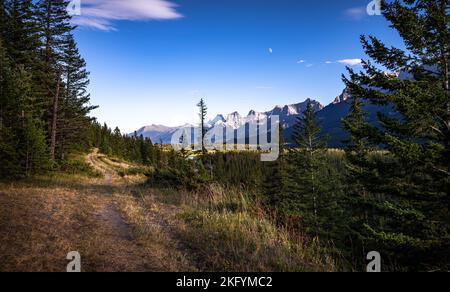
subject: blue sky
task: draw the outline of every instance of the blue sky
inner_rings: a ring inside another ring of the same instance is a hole
[[[220,113],[226,114],[237,110],[244,115],[251,109],[264,112],[277,105],[301,102],[310,97],[327,105],[345,88],[340,78],[346,64],[352,63],[357,70],[356,60],[366,58],[358,40],[361,34],[369,34],[377,36],[390,45],[402,46],[399,36],[381,16],[369,16],[366,12],[367,0],[191,0],[177,1],[155,0],[82,0],[82,16],[75,16],[74,22],[80,25],[75,34],[82,54],[86,59],[91,76],[92,103],[101,107],[92,114],[113,127],[118,126],[125,132],[131,132],[145,125],[158,124],[173,126],[196,122],[196,104],[201,97],[205,98],[211,118]]]

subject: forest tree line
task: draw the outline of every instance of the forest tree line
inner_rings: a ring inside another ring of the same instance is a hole
[[[66,160],[67,154],[74,150],[84,150],[88,145],[79,141],[85,141],[85,134],[92,121],[88,114],[97,107],[91,105],[87,87],[89,83],[89,74],[86,69],[86,63],[80,54],[74,39],[74,26],[69,22],[71,18],[66,10],[70,1],[56,0],[1,0],[0,6],[0,177],[21,177],[41,173],[55,168],[59,162]]]

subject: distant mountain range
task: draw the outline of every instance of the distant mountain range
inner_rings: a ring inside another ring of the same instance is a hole
[[[193,127],[193,125],[187,124],[182,126],[176,127],[169,127],[162,125],[154,125],[146,126],[138,130],[134,133],[130,134],[130,136],[134,135],[141,136],[141,135],[145,137],[145,138],[149,138],[154,142],[152,143],[163,144],[170,144],[172,136],[178,129],[186,127]]]
[[[343,141],[347,139],[348,135],[342,127],[341,120],[348,115],[350,107],[349,100],[350,96],[346,88],[341,95],[337,96],[333,103],[325,106],[314,100],[310,99],[300,103],[275,107],[272,111],[262,112],[250,111],[247,116],[241,116],[238,112],[234,112],[225,116],[221,114],[218,115],[207,123],[207,127],[211,128],[214,126],[230,127],[236,129],[243,127],[250,122],[260,118],[270,117],[277,114],[284,129],[285,140],[288,142],[292,141],[293,126],[295,125],[298,119],[306,109],[309,102],[312,103],[322,128],[323,134],[328,136],[328,146],[338,148],[343,146]],[[183,128],[194,127],[193,125],[188,124],[178,127],[168,127],[161,125],[154,125],[143,127],[131,135],[142,135],[147,138],[149,138],[155,143],[170,144],[172,135],[179,129]],[[382,106],[368,105],[363,109],[367,112],[369,124],[377,125],[377,117],[378,111],[389,116],[394,116],[395,114],[390,106]]]

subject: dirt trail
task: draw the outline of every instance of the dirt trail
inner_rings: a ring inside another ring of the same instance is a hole
[[[134,196],[133,183],[129,183],[127,179],[123,179],[116,175],[117,170],[130,168],[131,165],[124,163],[116,163],[103,156],[99,155],[96,148],[87,158],[92,165],[104,175],[104,182],[105,187],[112,187],[112,194],[105,199],[99,209],[100,224],[106,225],[106,229],[110,231],[109,236],[112,242],[117,242],[122,244],[123,251],[121,255],[126,255],[127,259],[121,259],[121,262],[127,262],[132,271],[162,271],[178,269],[185,270],[195,270],[185,257],[184,251],[174,250],[180,245],[174,238],[161,219],[157,221],[153,218],[163,218],[162,210],[155,211],[144,207]],[[174,264],[176,266],[169,264],[167,256],[174,255],[178,258]],[[144,229],[148,234],[142,234]],[[162,244],[161,240],[168,240]],[[146,240],[153,237],[153,240]],[[136,232],[141,235],[136,236]],[[133,226],[129,226],[131,222]]]
[[[99,158],[98,149],[94,149],[92,153],[88,154],[87,158],[87,162],[91,164],[94,168],[102,173],[104,177],[105,181],[105,183],[109,185],[113,183],[113,174],[114,170],[113,170],[106,164],[102,162]]]
[[[84,181],[69,179],[52,180],[42,185],[0,186],[0,237],[3,238],[0,248],[0,257],[3,261],[0,271],[65,271],[68,262],[65,258],[69,251],[80,251],[83,271],[195,271],[196,269],[170,229],[164,223],[174,213],[160,208],[149,208],[148,201],[136,196],[139,186],[117,175],[117,169],[131,166],[123,164],[117,165],[102,156],[96,150],[87,156],[86,160],[105,176],[100,179],[91,179]]]

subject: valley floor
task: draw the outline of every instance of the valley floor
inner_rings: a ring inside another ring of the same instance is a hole
[[[81,255],[82,271],[197,271],[195,263],[178,241],[170,225],[176,218],[177,210],[160,204],[150,196],[141,197],[140,177],[125,179],[116,176],[117,167],[131,167],[127,165],[119,165],[93,152],[86,160],[103,173],[104,178],[95,179],[67,176],[37,179],[33,182],[5,184],[0,185],[0,256],[1,260],[0,271],[65,271],[67,263],[66,256],[71,251],[78,251]]]
[[[47,271],[64,272],[69,261],[65,258],[70,251],[80,252],[82,271],[266,271],[329,271],[335,269],[329,259],[319,260],[300,244],[293,243],[287,239],[286,233],[281,233],[268,221],[263,218],[255,218],[244,211],[234,212],[220,212],[192,208],[192,201],[201,199],[180,195],[180,191],[152,189],[144,186],[144,175],[124,176],[117,175],[136,166],[123,162],[114,161],[94,151],[85,158],[102,175],[101,179],[70,175],[36,178],[22,182],[0,183],[0,271]],[[211,198],[219,204],[224,204],[212,193]]]

